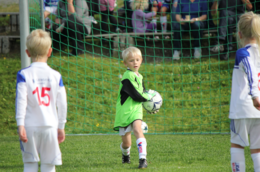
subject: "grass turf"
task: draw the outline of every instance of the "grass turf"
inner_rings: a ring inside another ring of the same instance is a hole
[[[148,167],[145,171],[167,172],[165,171],[180,172],[223,172],[231,170],[230,163],[230,135],[148,135],[146,137],[148,145],[147,151]],[[86,136],[67,136],[65,142],[60,145],[62,153],[63,165],[61,166],[57,166],[57,172],[77,172],[96,171],[101,172],[118,171],[137,171],[138,163],[138,155],[134,137],[132,135],[131,164],[121,164],[121,151],[119,147],[121,140],[120,136],[116,135],[88,135]],[[22,158],[19,146],[18,136],[0,136],[0,171],[9,172],[20,172],[23,168]],[[246,148],[245,151],[247,171],[253,171],[253,165],[248,148]]]
[[[144,82],[147,89],[153,89],[158,91],[163,97],[163,105],[158,113],[154,115],[148,115],[144,110],[144,121],[148,124],[150,133],[218,133],[229,132],[229,123],[228,116],[230,93],[231,79],[233,60],[221,62],[214,58],[204,58],[199,61],[191,59],[184,59],[178,62],[172,62],[166,59],[159,63],[153,62],[144,62],[141,67],[140,72],[144,77]],[[62,74],[68,97],[68,122],[66,126],[67,133],[115,133],[113,130],[113,125],[115,114],[115,108],[120,79],[126,69],[122,61],[118,58],[97,57],[86,55],[77,57],[71,56],[67,56],[60,52],[61,54],[54,53],[47,63]],[[15,108],[16,74],[20,67],[20,62],[19,55],[15,54],[11,54],[0,57],[0,101],[1,99],[0,110],[1,124],[0,131],[0,135],[12,135],[16,133]]]

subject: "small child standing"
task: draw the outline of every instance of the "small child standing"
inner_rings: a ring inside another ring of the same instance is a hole
[[[132,1],[130,5],[133,11],[132,17],[132,21],[133,31],[136,33],[156,32],[157,32],[157,28],[156,21],[155,23],[152,19],[152,17],[156,16],[156,12],[154,11],[149,13],[145,13],[144,10],[148,8],[148,1],[142,0],[134,0],[136,1]],[[148,21],[149,19],[152,20],[150,23]]]
[[[158,13],[161,13],[160,20],[161,25],[161,29],[163,33],[167,32],[167,18],[166,13],[169,12],[170,12],[170,8],[171,0],[149,0],[149,1],[152,5],[152,9],[150,10],[155,11]],[[169,39],[171,37],[167,36],[166,35],[165,39]]]
[[[52,42],[48,33],[39,29],[31,32],[27,39],[26,44],[27,48],[26,53],[32,60],[32,64],[28,67],[21,70],[17,73],[16,96],[16,118],[20,143],[24,165],[24,172],[34,172],[38,171],[39,153],[41,158],[41,172],[55,172],[55,165],[60,165],[62,164],[59,144],[65,140],[65,133],[64,129],[66,121],[67,111],[67,106],[66,93],[60,73],[54,70],[47,65],[47,61],[52,52],[51,44]]]
[[[260,52],[259,54],[260,46],[260,16],[251,12],[249,12],[242,15],[241,16],[238,23],[238,39],[242,46],[236,53],[235,64],[233,69],[232,84],[232,89],[231,96],[229,117],[231,120],[230,124],[231,136],[231,164],[232,172],[245,172],[245,164],[244,147],[248,146],[250,145],[251,155],[254,165],[254,172],[260,172],[260,133],[259,135],[260,127],[260,87],[259,83],[260,69]],[[250,135],[250,144],[249,141],[248,135]]]
[[[130,47],[125,50],[122,53],[124,63],[127,68],[127,70],[124,74],[121,81],[119,90],[118,95],[116,107],[116,114],[114,126],[114,130],[119,132],[119,134],[122,138],[122,142],[120,146],[122,153],[122,163],[130,163],[131,134],[132,130],[136,138],[136,144],[138,149],[139,155],[139,168],[146,168],[147,164],[146,157],[147,153],[146,146],[147,148],[147,143],[141,128],[141,126],[143,115],[142,102],[144,102],[151,99],[156,93],[144,92],[143,77],[138,71],[141,66],[142,60],[142,56],[141,52],[138,48],[134,47]]]
[[[57,8],[59,0],[44,0],[44,16],[46,24],[46,28],[49,29],[51,29],[52,25],[52,20],[48,18],[50,15],[51,14],[55,14],[55,16],[57,12]]]

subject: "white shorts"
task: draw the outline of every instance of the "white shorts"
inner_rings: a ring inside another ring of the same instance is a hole
[[[47,11],[53,14],[56,14],[57,6],[48,7],[50,6],[46,7],[45,6],[45,11]]]
[[[245,119],[231,119],[230,125],[231,135],[231,143],[237,144],[243,146],[241,147],[249,146],[249,140],[248,135],[250,135],[250,149],[259,149],[260,147],[260,132],[259,134],[260,128],[260,119],[256,118],[249,118]]]
[[[124,136],[126,133],[134,131],[133,130],[133,123],[129,125],[128,126],[123,128],[124,127],[120,127],[119,130],[119,134],[120,136]]]
[[[62,163],[61,157],[61,153],[58,142],[57,133],[57,128],[49,127],[26,127],[25,130],[26,130],[27,138],[28,139],[27,143],[20,141],[20,146],[22,153],[23,158],[23,162],[39,162],[41,157],[41,163],[48,164],[57,165],[61,165]],[[40,157],[39,159],[39,155],[40,153]]]

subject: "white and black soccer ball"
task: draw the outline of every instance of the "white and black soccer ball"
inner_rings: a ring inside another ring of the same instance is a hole
[[[156,92],[155,96],[152,99],[142,103],[144,109],[148,111],[149,113],[153,113],[155,111],[159,110],[162,105],[163,100],[162,99],[161,95],[157,92],[153,90],[149,90],[152,91]]]
[[[147,133],[148,131],[148,126],[143,120],[141,126],[143,133]]]

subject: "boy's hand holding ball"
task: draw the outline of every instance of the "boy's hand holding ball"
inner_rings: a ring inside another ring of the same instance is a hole
[[[149,97],[149,101],[150,100],[156,95],[156,92],[153,90],[150,89],[146,92]]]

